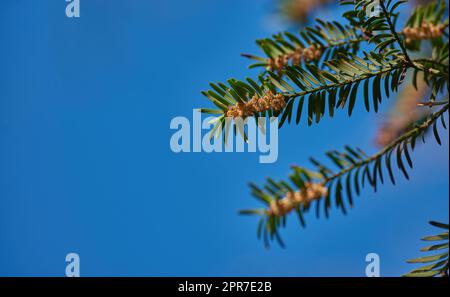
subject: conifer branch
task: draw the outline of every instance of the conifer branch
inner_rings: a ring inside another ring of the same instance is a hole
[[[278,229],[286,225],[287,217],[292,213],[296,213],[301,225],[305,225],[304,215],[314,206],[317,218],[323,213],[327,218],[333,203],[345,214],[347,206],[353,207],[353,195],[360,195],[363,188],[370,187],[375,191],[388,178],[395,186],[395,178],[392,164],[396,163],[399,172],[408,180],[413,163],[410,152],[415,149],[417,139],[421,138],[425,142],[425,134],[431,131],[437,143],[441,144],[438,123],[446,130],[445,116],[448,112],[449,106],[448,99],[437,101],[438,96],[448,97],[449,81],[449,65],[448,19],[444,1],[434,1],[415,8],[401,31],[396,31],[400,5],[407,1],[399,0],[380,0],[381,14],[371,13],[372,0],[342,0],[341,4],[353,6],[343,14],[349,24],[317,20],[315,27],[306,27],[296,35],[286,32],[256,42],[267,57],[242,54],[257,62],[249,67],[265,67],[256,81],[248,77],[244,80],[230,79],[226,83],[210,83],[211,90],[202,92],[217,108],[205,108],[200,111],[217,116],[212,132],[219,134],[224,127],[223,123],[226,117],[239,118],[273,116],[280,117],[280,127],[286,122],[299,124],[306,108],[308,125],[319,122],[327,112],[331,118],[337,109],[348,109],[348,116],[352,115],[356,102],[362,101],[366,110],[378,112],[379,104],[398,90],[405,81],[408,70],[413,73],[410,86],[417,89],[419,73],[425,90],[429,87],[431,95],[422,102],[414,101],[413,108],[429,107],[430,113],[410,120],[376,153],[369,155],[357,148],[346,146],[344,151],[333,150],[326,153],[328,165],[311,158],[313,170],[293,165],[288,181],[275,181],[270,177],[262,187],[250,183],[252,195],[265,204],[264,208],[244,210],[240,213],[260,216],[257,232],[267,247],[272,239],[284,246]],[[414,276],[448,275],[448,252],[447,257],[440,255],[417,260],[422,263],[437,262],[413,271]],[[412,59],[410,53],[420,50],[424,40],[431,44],[431,57]],[[361,50],[362,41],[366,43],[365,51]],[[426,96],[424,92],[419,98]]]
[[[402,52],[405,58],[409,65],[413,66],[413,63],[404,45],[402,40],[399,36],[391,19],[391,17],[387,9],[385,4],[385,0],[378,0],[380,1],[380,5],[382,9],[385,18],[391,32],[401,49]]]
[[[336,206],[346,213],[346,204],[353,207],[353,195],[361,195],[361,190],[367,185],[376,191],[379,183],[384,184],[384,176],[383,171],[387,172],[391,183],[395,185],[395,179],[390,158],[395,154],[397,166],[407,180],[409,177],[407,167],[413,167],[410,151],[415,149],[416,139],[420,137],[425,141],[424,134],[432,128],[437,144],[441,143],[436,124],[439,118],[443,127],[446,128],[443,116],[449,109],[448,103],[437,111],[379,151],[373,155],[369,156],[360,149],[355,149],[345,146],[345,152],[331,151],[326,154],[332,163],[340,169],[336,172],[314,159],[310,160],[316,169],[312,170],[296,166],[291,167],[293,171],[289,177],[289,182],[285,181],[277,182],[268,177],[266,184],[261,188],[251,183],[252,195],[267,205],[266,209],[243,210],[240,214],[255,214],[261,216],[262,223],[267,229],[267,239],[275,239],[283,245],[277,229],[285,224],[286,218],[291,212],[295,211],[303,227],[305,224],[304,213],[308,212],[312,204],[316,202],[316,213],[318,217],[322,207],[327,218],[333,196]],[[346,195],[348,203],[343,202]]]
[[[449,277],[449,226],[448,224],[432,221],[431,220],[430,225],[445,230],[444,232],[436,235],[428,236],[422,238],[423,241],[429,242],[433,242],[433,244],[429,246],[425,247],[420,250],[424,252],[442,251],[437,254],[413,259],[406,261],[409,263],[417,264],[418,263],[422,263],[422,266],[411,271],[403,276],[410,277],[431,277],[436,276]]]
[[[420,135],[425,131],[432,125],[448,110],[449,106],[448,101],[444,103],[441,103],[446,105],[437,112],[433,114],[422,123],[402,135],[394,141],[375,154],[363,160],[356,163],[352,164],[344,169],[333,175],[329,177],[326,177],[322,183],[326,184],[340,177],[357,168],[361,167],[374,161],[385,155],[387,153],[391,151],[396,147],[404,142],[408,142],[412,139]]]

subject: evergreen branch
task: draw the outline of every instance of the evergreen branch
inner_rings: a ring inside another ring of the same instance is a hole
[[[363,81],[367,79],[381,75],[384,75],[390,72],[395,70],[406,69],[406,64],[399,64],[399,65],[391,67],[386,68],[382,70],[376,72],[366,73],[358,77],[354,78],[350,78],[337,83],[334,83],[323,85],[310,89],[304,91],[285,94],[286,98],[294,98],[316,93],[322,91],[327,91],[331,89],[343,87],[349,85]]]
[[[285,32],[275,35],[271,38],[262,39],[257,41],[258,45],[267,57],[262,57],[249,54],[241,54],[241,56],[257,61],[248,68],[263,67],[267,70],[280,72],[286,67],[290,65],[299,65],[303,63],[312,63],[317,64],[320,60],[325,61],[334,59],[340,54],[346,54],[350,53],[355,54],[358,52],[360,43],[368,39],[365,34],[359,34],[353,29],[347,26],[343,26],[339,24],[328,23],[318,20],[325,28],[333,28],[334,32],[326,34],[324,29],[318,26],[315,28],[307,27],[301,32],[297,36],[288,32]],[[314,49],[318,51],[316,55],[308,55],[308,49]],[[334,34],[334,38],[328,35],[329,34]]]
[[[410,277],[430,277],[437,276],[448,277],[449,275],[449,225],[447,224],[431,221],[430,224],[435,227],[446,230],[445,232],[437,235],[429,236],[422,238],[422,240],[427,241],[432,241],[438,243],[434,243],[430,246],[425,247],[420,250],[423,252],[427,252],[432,251],[443,250],[445,251],[434,255],[417,258],[406,261],[409,263],[424,263],[424,265],[411,271],[403,276]]]
[[[299,65],[303,62],[316,64],[321,60],[326,61],[337,58],[339,55],[356,54],[360,47],[360,43],[377,41],[377,45],[386,40],[378,35],[367,35],[367,33],[361,33],[357,34],[355,30],[354,37],[338,41],[328,40],[328,44],[320,44],[313,42],[306,43],[308,47],[303,47],[299,45],[301,36],[297,37],[287,32],[282,33],[275,35],[273,39],[266,39],[258,40],[257,44],[267,53],[267,57],[262,57],[250,54],[242,53],[241,56],[258,62],[250,65],[248,68],[263,67],[267,70],[275,70],[282,74],[282,71],[285,67]],[[300,49],[307,49],[310,47],[314,47],[320,50],[320,54],[315,57],[292,59],[295,53]],[[404,30],[395,32],[396,40],[402,44],[404,39],[410,35],[406,33],[409,28],[408,26]],[[448,20],[442,23],[436,24],[436,27],[447,28],[449,24]],[[299,41],[290,43],[281,36],[290,36],[291,41],[298,37]],[[361,27],[359,30],[363,30]],[[404,46],[402,47],[406,50]]]
[[[448,73],[448,69],[449,65],[447,64],[442,63],[438,61],[437,61],[430,59],[422,58],[420,59],[414,59],[414,63],[421,63],[430,64],[436,66],[437,68],[441,68],[443,70],[447,70]],[[421,70],[423,70],[422,68]]]
[[[448,83],[449,78],[449,74],[448,72],[449,68],[448,61],[447,59],[447,64],[442,63],[438,61],[436,61],[429,59],[415,59],[413,62],[413,67],[416,69],[434,77],[440,77],[446,79]]]
[[[419,51],[421,47],[421,41],[425,39],[429,39],[433,48],[433,52],[436,49],[442,48],[443,40],[443,36],[448,38],[448,34],[445,31],[449,24],[448,18],[446,18],[446,10],[447,10],[445,1],[429,1],[427,4],[416,7],[407,21],[404,29],[402,32],[405,39],[405,45],[408,50],[413,51]]]
[[[405,142],[420,135],[432,125],[448,110],[449,106],[448,101],[442,104],[446,105],[437,112],[432,114],[429,118],[422,123],[411,130],[405,133],[398,138],[394,141],[375,154],[370,157],[363,160],[359,162],[352,164],[339,172],[329,177],[326,177],[322,183],[326,184],[340,177],[357,168],[361,167],[370,163],[382,157],[387,153],[391,151],[396,147]]]
[[[405,46],[403,42],[398,35],[394,25],[392,22],[391,17],[387,9],[385,4],[385,0],[380,0],[380,7],[381,7],[387,23],[392,34],[400,47],[403,54],[405,58],[409,65],[413,65],[411,58],[410,58]]]
[[[348,108],[348,116],[352,115],[358,93],[362,85],[364,105],[367,111],[378,111],[378,105],[383,101],[382,90],[388,98],[403,83],[408,69],[413,70],[412,85],[417,88],[417,75],[423,72],[423,79],[431,89],[430,99],[416,104],[420,106],[439,107],[438,111],[420,118],[415,125],[379,151],[369,156],[359,149],[353,149],[347,146],[343,152],[334,150],[326,153],[330,163],[338,169],[334,170],[311,158],[315,170],[294,166],[288,180],[277,182],[269,178],[262,188],[251,184],[252,195],[266,204],[265,208],[241,211],[242,214],[255,214],[261,217],[257,229],[258,238],[262,238],[267,246],[272,238],[284,245],[278,232],[279,227],[285,226],[287,217],[292,211],[296,212],[301,224],[306,225],[303,216],[315,204],[317,217],[323,212],[328,217],[332,202],[346,214],[346,204],[353,206],[353,194],[360,195],[360,190],[367,185],[376,191],[379,183],[384,184],[383,174],[387,172],[391,183],[396,184],[390,159],[395,156],[398,170],[409,180],[408,169],[414,166],[409,152],[414,150],[417,139],[432,130],[437,143],[441,144],[437,120],[441,119],[441,125],[446,128],[444,116],[449,107],[448,101],[435,101],[436,97],[448,92],[449,77],[448,70],[449,57],[448,20],[443,20],[446,8],[442,2],[435,2],[416,8],[401,32],[395,30],[399,15],[398,8],[404,1],[389,0],[380,2],[381,15],[369,12],[373,0],[346,0],[344,4],[354,4],[354,9],[343,14],[351,26],[343,26],[336,22],[317,21],[318,25],[306,28],[296,36],[287,32],[257,41],[267,58],[250,55],[243,55],[258,62],[250,67],[264,66],[266,70],[258,78],[257,82],[249,78],[244,81],[231,79],[224,83],[210,84],[212,89],[203,93],[218,109],[201,109],[202,112],[217,115],[212,131],[217,135],[225,128],[224,122],[226,117],[239,118],[270,116],[280,116],[280,128],[286,121],[290,123],[293,117],[298,125],[306,104],[308,125],[312,124],[314,117],[317,124],[323,118],[327,106],[331,118],[338,108]],[[429,40],[432,46],[432,58],[411,59],[408,52],[420,49],[421,40]],[[439,260],[439,266],[435,263],[428,267],[432,272],[421,270],[416,272],[423,275],[436,273],[436,267],[445,267],[439,273],[448,273],[448,252],[446,260],[443,256],[427,258],[418,261]],[[360,52],[360,45],[363,40],[376,47],[368,52]]]
[[[384,183],[383,171],[387,171],[390,181],[395,185],[395,180],[391,163],[391,156],[395,153],[397,166],[407,180],[409,178],[407,167],[413,167],[410,151],[414,151],[416,139],[420,137],[424,140],[424,134],[432,128],[437,144],[441,143],[436,124],[438,119],[441,119],[442,125],[446,129],[443,116],[449,110],[449,104],[447,104],[378,152],[369,156],[359,149],[352,149],[346,145],[345,152],[331,151],[326,154],[332,164],[339,168],[338,173],[316,160],[310,159],[316,169],[312,170],[296,166],[292,167],[293,171],[289,177],[290,183],[283,181],[277,182],[269,177],[262,189],[251,183],[252,195],[267,205],[266,209],[247,210],[241,211],[241,214],[256,214],[260,216],[260,223],[264,227],[258,228],[258,238],[265,232],[268,232],[267,239],[276,239],[282,244],[277,228],[285,226],[286,216],[295,210],[302,226],[305,226],[304,213],[308,212],[312,204],[316,204],[316,216],[320,215],[320,208],[324,209],[325,216],[328,217],[333,195],[336,206],[345,214],[346,210],[344,198],[345,191],[349,206],[353,206],[353,194],[360,195],[362,189],[367,184],[376,191],[378,183]],[[269,242],[265,240],[266,246]]]
[[[370,112],[371,106],[376,113],[383,97],[381,89],[384,88],[387,97],[398,88],[403,81],[408,65],[400,59],[396,50],[392,50],[381,55],[373,52],[364,53],[364,59],[356,56],[341,56],[335,60],[324,62],[330,71],[320,69],[314,65],[292,66],[285,69],[283,77],[269,71],[266,77],[260,75],[258,83],[248,78],[246,82],[233,79],[228,80],[228,86],[222,83],[210,84],[213,90],[201,92],[220,109],[201,109],[205,112],[229,117],[270,116],[277,116],[281,115],[280,128],[286,120],[290,123],[296,111],[296,124],[300,122],[304,104],[304,100],[308,100],[308,124],[312,125],[314,117],[317,124],[325,113],[325,106],[327,100],[330,118],[334,115],[334,109],[348,107],[348,115],[352,114],[355,105],[359,87],[363,85],[364,93],[364,103],[366,110]],[[369,93],[369,84],[372,79],[374,84],[371,89],[372,97]],[[294,111],[294,98],[298,105]]]
[[[403,1],[382,3],[383,15],[379,17],[361,18],[365,13],[366,6],[370,4],[370,0],[357,0],[355,12],[360,19],[357,23],[349,17],[350,22],[358,25],[363,34],[370,37],[369,42],[376,42],[379,53],[371,52],[365,55],[363,60],[354,55],[334,50],[332,55],[334,59],[330,60],[322,55],[326,47],[361,41],[363,37],[353,28],[341,25],[336,22],[324,22],[318,19],[316,28],[308,27],[297,37],[287,32],[257,42],[269,58],[267,59],[250,55],[245,56],[258,60],[257,66],[266,66],[269,70],[259,76],[259,84],[247,78],[247,82],[229,79],[230,87],[223,84],[211,85],[215,91],[203,92],[220,110],[201,109],[214,114],[223,114],[214,129],[221,125],[223,117],[274,116],[281,115],[280,128],[286,120],[290,123],[296,110],[295,121],[299,123],[304,105],[303,101],[308,100],[308,124],[318,123],[325,113],[325,105],[328,100],[330,118],[334,113],[334,109],[338,107],[344,108],[348,101],[348,115],[352,114],[359,85],[364,81],[364,103],[367,111],[371,110],[369,94],[369,80],[373,78],[373,110],[377,112],[382,99],[381,92],[381,80],[384,79],[384,87],[388,98],[390,91],[397,91],[405,76],[407,68],[414,68],[414,86],[418,72],[425,72],[425,80],[432,88],[431,102],[448,84],[448,59],[448,43],[438,51],[434,51],[432,62],[428,63],[427,59],[411,61],[400,37],[404,32],[382,33],[387,30],[395,31],[395,26],[390,17]],[[417,9],[409,24],[415,26],[415,20],[421,18],[434,23],[442,21],[442,8],[435,5],[429,5],[422,9]],[[396,41],[401,45],[401,51],[386,48]],[[319,65],[314,60],[319,57],[325,61]],[[305,63],[300,68],[299,64],[303,59]],[[295,110],[293,98],[298,104]],[[291,59],[293,66],[288,66]],[[278,98],[272,103],[272,98]],[[337,95],[339,100],[335,102]]]

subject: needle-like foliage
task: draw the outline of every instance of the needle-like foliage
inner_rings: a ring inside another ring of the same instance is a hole
[[[413,259],[406,261],[409,263],[420,263],[423,265],[415,269],[404,275],[409,277],[428,276],[434,276],[439,275],[448,277],[449,273],[449,225],[447,224],[431,221],[430,224],[435,227],[445,230],[445,231],[441,233],[436,235],[428,236],[422,238],[423,241],[430,242],[431,245],[425,247],[420,250],[423,252],[435,252],[435,254]]]
[[[306,224],[306,214],[313,209],[317,217],[328,216],[334,206],[346,214],[356,197],[362,195],[365,188],[371,188],[375,191],[387,181],[395,185],[399,175],[409,180],[409,172],[413,167],[413,153],[418,141],[425,142],[428,134],[433,135],[437,143],[441,144],[440,130],[446,129],[445,116],[448,112],[449,65],[448,20],[445,15],[446,7],[445,1],[433,1],[426,5],[416,7],[401,29],[399,24],[401,7],[407,1],[389,0],[379,0],[376,7],[373,0],[345,0],[340,3],[348,8],[344,14],[347,24],[330,21],[316,20],[316,25],[305,27],[298,33],[285,32],[256,41],[263,55],[243,55],[257,62],[249,67],[261,69],[257,79],[246,78],[245,80],[231,79],[224,83],[210,83],[212,89],[202,92],[216,107],[200,109],[202,112],[218,116],[213,130],[218,136],[225,127],[224,122],[227,117],[236,118],[278,116],[280,129],[285,123],[294,123],[298,125],[318,123],[325,117],[331,117],[340,110],[344,110],[350,118],[357,104],[364,106],[367,112],[378,112],[380,105],[406,83],[416,88],[418,77],[424,80],[431,91],[416,108],[428,109],[424,116],[415,122],[398,137],[373,154],[368,154],[357,148],[346,145],[342,151],[332,150],[325,154],[328,160],[324,163],[311,158],[311,168],[293,166],[287,180],[276,181],[270,177],[263,186],[250,184],[252,195],[263,203],[263,208],[241,211],[241,213],[260,216],[257,234],[268,247],[271,240],[276,240],[283,246],[279,229],[285,225],[289,215],[296,214],[302,227]],[[430,55],[416,57],[422,46],[431,47]],[[415,275],[435,275],[437,265],[433,266],[430,273],[416,273]]]

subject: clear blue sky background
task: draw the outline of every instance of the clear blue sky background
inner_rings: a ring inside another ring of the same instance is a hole
[[[442,133],[444,145],[440,147],[432,141],[414,152],[415,168],[408,183],[401,178],[397,186],[383,186],[376,195],[367,189],[346,216],[335,210],[328,221],[308,215],[308,227],[302,230],[293,216],[282,234],[288,247],[284,250],[276,246],[268,250],[255,238],[257,218],[237,216],[238,209],[259,206],[250,196],[246,185],[248,181],[262,182],[265,177],[286,178],[291,163],[305,164],[310,155],[319,157],[330,148],[341,148],[346,144],[358,145],[370,152],[374,151],[373,138],[383,116],[358,112],[349,120],[343,112],[313,128],[291,126],[280,130],[279,160],[274,164],[259,164],[257,155],[249,153],[219,154],[173,154],[169,147],[171,118],[179,115],[191,117],[192,108],[209,105],[199,93],[211,81],[223,81],[230,77],[242,78],[249,74],[246,61],[238,56],[242,52],[256,52],[255,39],[279,31],[270,15],[273,8],[271,0],[236,0],[218,1],[202,0],[131,1],[81,0],[81,19],[65,18],[65,1],[8,0],[1,3],[0,24],[0,276],[64,276],[65,254],[76,251],[81,256],[81,274],[87,276],[364,276],[366,253],[373,252],[380,254],[382,276],[397,276],[412,268],[404,260],[417,256],[422,245],[418,238],[436,231],[426,223],[430,219],[448,221],[448,133]],[[383,104],[384,110],[394,101]]]

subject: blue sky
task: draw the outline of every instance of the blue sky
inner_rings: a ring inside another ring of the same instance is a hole
[[[329,220],[307,216],[307,229],[301,229],[294,217],[282,233],[288,248],[274,247],[267,251],[255,237],[257,218],[238,216],[239,209],[259,206],[258,202],[250,197],[246,184],[250,181],[262,183],[265,177],[286,178],[291,163],[306,164],[309,156],[321,157],[325,151],[351,143],[373,153],[373,137],[383,118],[381,114],[366,114],[361,103],[350,120],[344,112],[309,129],[306,125],[286,127],[280,130],[279,157],[275,164],[259,164],[257,155],[249,153],[215,154],[196,153],[174,154],[170,149],[170,120],[177,115],[191,117],[193,108],[209,105],[200,93],[210,82],[255,75],[246,69],[248,61],[238,57],[241,52],[256,52],[255,39],[277,32],[271,13],[273,9],[271,0],[223,1],[198,0],[134,1],[81,0],[81,19],[65,18],[65,1],[39,1],[11,0],[2,2],[0,13],[0,229],[0,276],[64,276],[65,254],[77,252],[81,259],[81,275],[89,276],[364,276],[366,254],[373,252],[380,254],[382,276],[397,276],[411,269],[405,260],[417,256],[422,245],[418,238],[436,231],[426,223],[430,220],[448,221],[448,134],[443,132],[443,147],[432,141],[414,151],[415,167],[408,182],[400,178],[397,186],[385,185],[376,194],[366,189],[346,216],[335,210]],[[387,109],[392,100],[382,106]]]

